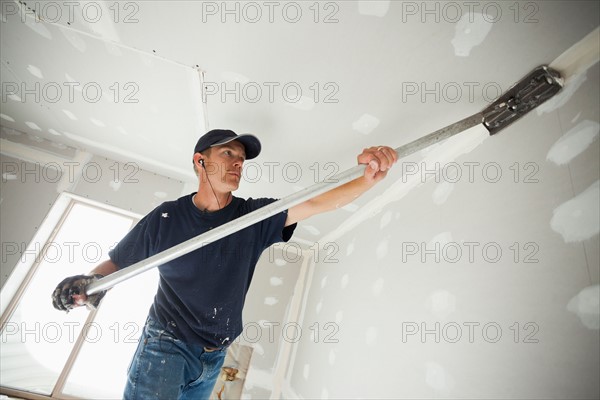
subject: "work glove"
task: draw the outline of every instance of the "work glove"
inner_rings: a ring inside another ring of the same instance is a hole
[[[90,284],[100,279],[104,275],[96,274],[93,275],[79,275],[68,277],[58,284],[52,295],[53,306],[58,310],[69,312],[73,308],[85,305],[90,310],[96,309],[107,291],[103,291],[89,296],[86,295],[86,287]]]

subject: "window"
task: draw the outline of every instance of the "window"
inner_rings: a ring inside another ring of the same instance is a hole
[[[13,273],[2,290],[19,287],[2,316],[1,325],[0,385],[4,388],[35,393],[58,398],[121,398],[126,378],[126,372],[135,349],[157,286],[158,270],[152,270],[120,284],[109,291],[98,310],[92,312],[82,308],[66,313],[55,310],[51,303],[50,294],[61,280],[68,276],[88,272],[100,262],[108,258],[108,250],[117,243],[137,221],[138,217],[116,209],[92,203],[64,193],[68,200],[60,199],[65,205],[59,224],[47,222],[55,226],[43,226],[39,229],[55,231],[42,246],[32,242],[29,247],[38,250],[24,253],[16,269],[26,266],[29,274],[23,279],[19,279],[19,273]]]

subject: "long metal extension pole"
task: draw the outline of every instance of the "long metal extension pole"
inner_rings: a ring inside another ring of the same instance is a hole
[[[490,134],[494,134],[520,118],[558,92],[562,86],[562,80],[559,73],[545,66],[537,68],[511,88],[502,96],[482,111],[423,137],[395,149],[399,159],[435,144],[482,123]],[[86,289],[86,293],[90,295],[108,289],[125,280],[200,248],[247,227],[351,181],[363,175],[366,165],[360,164],[334,176],[327,181],[318,183],[243,216],[179,244],[92,283]]]
[[[334,176],[325,181],[313,185],[252,212],[179,244],[109,275],[89,285],[86,289],[86,293],[90,295],[110,288],[130,278],[225,237],[319,195],[351,181],[363,175],[366,165],[360,164]],[[484,116],[480,113],[471,116],[414,141],[395,149],[400,159],[482,123]]]

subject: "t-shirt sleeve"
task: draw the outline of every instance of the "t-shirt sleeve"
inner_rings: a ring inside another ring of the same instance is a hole
[[[115,263],[119,269],[125,268],[152,255],[153,251],[156,246],[156,237],[158,230],[160,210],[157,208],[141,219],[113,249],[109,251],[109,258]]]
[[[286,227],[285,223],[287,219],[287,209],[260,222],[261,232],[261,237],[263,241],[263,247],[266,248],[278,242],[286,242],[290,240],[297,225],[298,224],[293,224]],[[250,199],[247,200],[250,202],[252,211],[260,208],[277,201],[277,199],[269,198]]]

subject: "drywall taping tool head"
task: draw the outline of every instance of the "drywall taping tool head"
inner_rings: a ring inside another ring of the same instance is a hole
[[[514,85],[499,98],[482,111],[484,125],[490,133],[492,135],[511,124],[553,96],[561,90],[564,81],[559,73],[547,66],[540,66],[532,71],[529,75]]]

